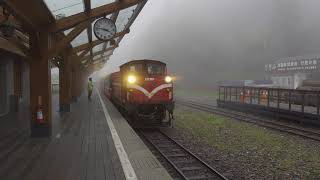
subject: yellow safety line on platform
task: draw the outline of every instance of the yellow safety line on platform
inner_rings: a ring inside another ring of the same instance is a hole
[[[112,136],[113,140],[115,146],[125,175],[126,180],[136,180],[138,179],[130,161],[127,154],[125,150],[118,134],[116,130],[109,114],[107,110],[99,92],[96,88],[95,90],[96,90],[100,100],[104,113],[106,119]]]

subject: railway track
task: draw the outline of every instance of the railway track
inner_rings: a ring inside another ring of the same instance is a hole
[[[265,118],[258,117],[251,115],[245,115],[241,113],[236,112],[222,109],[216,106],[205,104],[197,103],[199,102],[181,100],[177,100],[176,102],[181,105],[185,106],[199,110],[216,114],[220,115],[241,121],[254,124],[271,129],[272,129],[283,132],[302,137],[310,139],[317,141],[320,141],[320,133],[307,129],[286,124],[279,122],[274,121],[265,119]]]
[[[203,161],[194,154],[188,150],[180,144],[159,130],[141,130],[140,133],[144,138],[146,140],[155,148],[178,173],[183,179],[188,180],[226,180],[226,178],[216,170]]]

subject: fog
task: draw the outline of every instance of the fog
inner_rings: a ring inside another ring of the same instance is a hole
[[[168,64],[169,72],[178,77],[176,83],[181,86],[186,86],[192,88],[212,88],[218,80],[243,79],[264,79],[264,63],[272,62],[281,57],[293,56],[320,53],[320,1],[316,0],[192,0],[149,0],[131,28],[131,32],[123,40],[101,72],[114,72],[120,64],[133,59],[151,59],[162,60]]]

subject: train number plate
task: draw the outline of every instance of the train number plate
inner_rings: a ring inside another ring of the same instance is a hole
[[[154,78],[145,78],[145,81],[154,81]]]

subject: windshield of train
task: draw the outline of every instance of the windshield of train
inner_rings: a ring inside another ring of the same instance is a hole
[[[129,66],[129,72],[141,73],[143,70],[142,66],[143,68],[142,64],[133,64]]]
[[[161,64],[152,63],[148,63],[150,64],[147,64],[147,70],[148,74],[153,75],[163,75],[165,72],[165,66]]]

